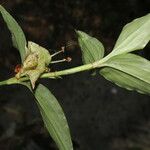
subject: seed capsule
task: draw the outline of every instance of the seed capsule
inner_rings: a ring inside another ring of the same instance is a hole
[[[38,54],[36,53],[31,53],[31,54],[27,56],[23,64],[23,69],[26,70],[35,69],[37,67],[38,63]]]

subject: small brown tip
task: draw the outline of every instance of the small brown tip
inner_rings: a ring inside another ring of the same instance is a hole
[[[15,73],[21,72],[20,71],[22,67],[21,64],[17,64],[15,67],[14,72]]]
[[[72,60],[72,58],[71,57],[67,57],[66,60],[67,62],[71,62]]]
[[[62,53],[63,52],[65,52],[65,47],[63,45],[61,48]]]

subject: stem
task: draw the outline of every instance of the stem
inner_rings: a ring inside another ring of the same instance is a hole
[[[42,74],[40,78],[58,78],[60,76],[72,74],[80,72],[89,70],[102,67],[105,65],[101,63],[104,62],[102,58],[102,60],[94,62],[94,63],[84,65],[76,67],[69,69],[67,69],[59,71],[47,73],[44,73],[43,76]],[[29,80],[29,78],[27,77],[23,77],[19,79],[16,79],[16,77],[12,77],[14,78],[11,78],[7,80],[0,82],[0,85],[5,85],[18,84],[25,81]]]
[[[50,56],[53,57],[59,54],[60,53],[64,52],[64,47],[62,47],[62,49],[60,51],[56,52],[55,53]]]
[[[77,73],[83,71],[94,69],[94,65],[92,64],[86,64],[88,65],[84,65],[76,67],[70,69],[66,69],[61,71],[52,72],[43,74],[41,77],[42,78],[47,78],[56,77],[56,78],[63,75],[67,75]]]
[[[0,86],[3,85],[7,85],[16,84],[20,83],[18,82],[20,81],[15,78],[10,78],[10,79],[3,81],[0,82]]]
[[[66,62],[66,59],[60,59],[62,60],[51,61],[51,64],[60,63],[62,62]]]

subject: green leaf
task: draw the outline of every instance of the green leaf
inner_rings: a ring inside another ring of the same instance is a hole
[[[96,39],[97,38],[92,37],[85,33],[81,31],[77,31],[78,37],[78,41],[81,48],[82,54],[82,58],[83,64],[85,64],[92,63],[99,60],[103,58],[104,54],[104,48],[101,42]]]
[[[34,94],[37,100],[40,111],[46,127],[48,130],[50,134],[56,143],[59,149],[60,150],[73,150],[73,148],[70,133],[66,118],[64,114],[62,109],[57,100],[48,89],[44,86],[40,84],[39,84],[35,91],[35,94]]]
[[[12,40],[14,47],[18,49],[20,53],[22,62],[23,62],[24,58],[25,60],[26,52],[26,39],[24,34],[22,30],[18,24],[12,16],[0,5],[0,11],[5,22],[6,22],[7,26],[9,29],[12,35]]]
[[[127,24],[123,29],[119,37],[111,54],[114,55],[122,54],[124,53],[131,52],[131,51],[143,49],[149,41],[150,39],[150,14],[147,15],[140,18],[138,18],[134,20],[130,23]]]
[[[139,56],[132,54],[128,53],[130,54],[126,54],[115,56],[110,59],[103,65],[107,66],[103,68],[100,70],[100,72],[107,80],[111,81],[120,86],[127,89],[131,90],[135,90],[142,93],[149,94],[150,94],[150,61],[147,60]]]

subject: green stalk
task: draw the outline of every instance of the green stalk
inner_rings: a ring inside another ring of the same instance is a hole
[[[47,78],[56,77],[56,78],[60,76],[72,74],[84,71],[94,69],[94,68],[93,64],[86,64],[88,65],[84,65],[72,68],[59,71],[54,72],[46,73],[41,76],[41,78]]]
[[[101,63],[104,62],[102,58],[102,60],[89,64],[84,65],[72,68],[59,71],[47,73],[44,73],[43,76],[42,74],[40,78],[57,78],[64,75],[67,75],[76,73],[89,70],[102,67],[105,66]],[[19,79],[18,79],[15,77],[11,78],[7,80],[3,81],[0,82],[0,86],[3,85],[19,84],[22,82],[28,81],[30,79],[27,77],[23,77]]]
[[[3,81],[0,82],[0,86],[3,85],[8,85],[15,84],[19,84],[20,83],[19,80],[18,80],[15,78],[10,78],[10,79]]]

